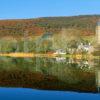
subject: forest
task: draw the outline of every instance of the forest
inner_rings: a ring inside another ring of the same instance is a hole
[[[95,36],[95,32],[96,24],[100,18],[100,15],[83,15],[85,16],[81,16],[63,17],[45,17],[41,18],[25,19],[20,19],[4,20],[0,20],[0,52],[38,52],[42,52],[44,53],[56,50],[57,49],[61,49],[59,48],[66,49],[66,51],[68,47],[72,48],[76,48],[78,44],[82,42],[83,43],[90,42],[92,41],[93,46],[95,41],[93,39]]]

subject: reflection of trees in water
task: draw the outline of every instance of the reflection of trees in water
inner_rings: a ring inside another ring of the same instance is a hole
[[[39,58],[40,57],[34,58],[10,58],[6,57],[2,59],[0,59],[0,63],[2,66],[0,67],[5,66],[4,68],[5,68],[10,65],[10,67],[15,66],[20,69],[22,69],[26,68],[28,71],[30,68],[31,72],[34,67],[34,70],[32,71],[37,71],[49,74],[50,71],[49,70],[55,67],[59,68],[57,69],[55,70],[58,70],[60,68],[67,67],[73,67],[75,69],[82,69],[80,70],[86,69],[87,71],[91,71],[92,68],[93,70],[96,65],[94,64],[99,62],[97,61],[99,60],[80,59],[80,60],[72,58],[63,58],[65,57],[61,58],[63,57],[49,58],[45,58],[47,57],[43,58],[44,57]]]
[[[12,77],[14,81],[15,79],[15,84],[19,79],[19,83],[17,84],[31,84],[32,86],[31,87],[37,86],[38,88],[39,83],[43,84],[44,89],[45,88],[45,84],[49,86],[52,84],[55,86],[57,86],[57,84],[59,84],[60,87],[61,85],[61,88],[67,88],[65,89],[69,88],[65,86],[69,86],[71,88],[82,89],[83,87],[83,90],[87,88],[89,90],[90,88],[90,90],[95,88],[95,70],[88,69],[88,66],[86,66],[86,70],[80,68],[80,66],[84,65],[84,61],[86,60],[79,60],[66,58],[66,61],[62,62],[64,61],[57,62],[55,58],[29,58],[25,59],[21,58],[7,58],[4,60],[5,59],[0,60],[0,68],[1,66],[0,74],[4,72],[7,74],[4,79],[6,80],[6,77],[11,83]],[[0,80],[1,80],[0,82],[4,82],[1,76]],[[37,73],[39,74],[36,74],[37,76],[36,75],[35,77],[33,73]],[[52,79],[54,76],[54,83],[51,82],[53,81]],[[35,85],[34,81],[35,80],[37,81]],[[48,77],[49,77],[50,78],[48,83]],[[44,80],[40,81],[40,78]],[[59,82],[57,83],[57,80],[59,80]],[[6,67],[10,66],[9,67],[9,68]],[[33,83],[34,83],[33,86],[32,83]],[[51,77],[48,76],[53,76]],[[44,79],[42,78],[45,77]],[[38,76],[39,75],[39,77],[37,77]],[[9,79],[8,77],[9,75]],[[20,83],[21,82],[23,83]]]
[[[96,74],[96,83],[98,91],[99,93],[100,91],[100,57],[97,58],[99,59],[95,59],[95,60],[96,72],[95,70]]]
[[[80,59],[70,58],[66,57],[68,58],[62,57],[56,57],[56,61],[59,63],[67,63],[65,64],[69,67],[76,67],[82,69],[87,68],[85,69],[90,69],[94,67],[94,60],[84,59]]]

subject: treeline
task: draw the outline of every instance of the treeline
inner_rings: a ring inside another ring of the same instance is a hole
[[[30,19],[12,20],[0,20],[0,36],[6,36],[10,35],[17,36],[23,36],[26,31],[27,31],[29,35],[39,35],[49,31],[50,32],[56,33],[60,31],[63,28],[75,28],[83,31],[83,34],[87,35],[91,35],[95,33],[95,27],[97,22],[100,18],[100,15],[84,15],[86,16],[81,16],[65,17],[46,17],[42,18]]]
[[[44,29],[41,27],[37,27],[35,24],[34,25],[35,21],[30,19],[31,20],[26,19],[28,20],[1,20],[0,23],[0,36],[14,36],[12,37],[17,36],[24,36],[27,32],[28,34],[28,36],[33,35],[39,35],[43,33],[44,33]]]
[[[41,21],[36,23],[38,24],[36,25],[44,27],[47,29],[52,29],[50,28],[55,29],[61,29],[62,27],[67,28],[74,28],[79,29],[85,32],[82,34],[89,35],[96,33],[95,32],[95,28],[96,24],[100,18],[100,15],[87,15],[85,16],[80,16],[66,17],[49,17],[41,18],[40,17]]]

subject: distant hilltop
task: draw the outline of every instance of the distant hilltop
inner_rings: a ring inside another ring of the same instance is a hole
[[[95,35],[96,31],[95,33],[96,24],[100,18],[100,15],[82,15],[84,16],[80,16],[64,17],[48,17],[29,19],[24,19],[8,20],[0,20],[0,37],[10,36],[17,37],[23,36],[26,33],[28,33],[27,37],[28,36],[33,36],[31,35],[37,36],[41,35],[47,32],[52,32],[53,34],[58,33],[63,29],[61,28],[64,28],[80,30],[81,33],[79,34],[87,36],[94,35]]]

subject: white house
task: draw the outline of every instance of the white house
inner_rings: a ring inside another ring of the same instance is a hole
[[[64,54],[62,55],[66,54],[66,51],[62,49],[59,49],[55,51],[54,54],[59,54],[57,55],[62,54]]]
[[[89,44],[85,44],[85,46],[82,42],[78,47],[77,51],[78,50],[82,50],[90,53],[93,52],[94,48],[93,47],[89,42]]]

